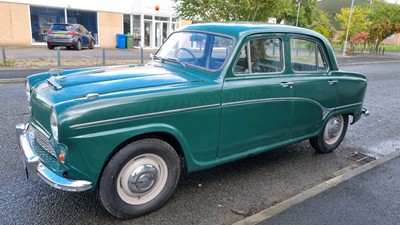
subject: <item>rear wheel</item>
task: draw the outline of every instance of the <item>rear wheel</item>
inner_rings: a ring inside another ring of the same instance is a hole
[[[123,148],[113,156],[105,168],[100,181],[98,190],[101,203],[108,212],[117,217],[127,219],[143,215],[154,211],[167,201],[177,185],[180,173],[180,163],[179,158],[172,146],[165,142],[158,139],[144,139],[131,143]]]
[[[56,47],[55,46],[48,44],[47,45],[48,49],[52,50]]]
[[[78,40],[75,45],[75,49],[79,51],[80,49],[81,51],[82,45],[82,44],[80,40]]]
[[[321,133],[316,137],[309,139],[311,145],[317,152],[322,153],[328,153],[333,151],[339,146],[343,139],[346,133],[348,125],[348,115],[335,115],[329,119]]]

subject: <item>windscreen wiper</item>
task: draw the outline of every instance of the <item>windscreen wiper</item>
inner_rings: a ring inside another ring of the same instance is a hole
[[[180,64],[186,68],[187,68],[187,64],[185,63],[184,63],[176,58],[168,57],[170,58],[165,58],[165,60],[175,62]]]

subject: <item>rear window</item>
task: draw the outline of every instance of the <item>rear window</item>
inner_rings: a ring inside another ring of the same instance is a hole
[[[56,24],[52,26],[51,29],[51,30],[56,31],[69,31],[73,30],[73,25],[72,25]]]

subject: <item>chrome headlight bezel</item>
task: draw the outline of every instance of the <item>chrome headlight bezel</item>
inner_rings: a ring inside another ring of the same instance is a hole
[[[58,142],[59,138],[58,133],[58,122],[57,115],[54,108],[52,107],[50,111],[50,126],[53,138]]]
[[[26,79],[25,82],[25,90],[28,101],[29,103],[31,99],[31,93],[29,81]]]

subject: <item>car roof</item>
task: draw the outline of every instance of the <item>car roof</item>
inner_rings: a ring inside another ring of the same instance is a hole
[[[255,22],[216,22],[212,23],[201,23],[189,25],[179,30],[184,31],[196,31],[209,32],[223,34],[231,36],[238,40],[245,36],[252,34],[261,33],[292,33],[308,35],[314,36],[324,40],[325,38],[320,34],[314,31],[307,29],[287,25],[267,23]]]
[[[82,26],[79,24],[65,23],[55,23],[51,25],[57,25],[60,26],[58,25],[72,26],[77,27],[78,26]]]

